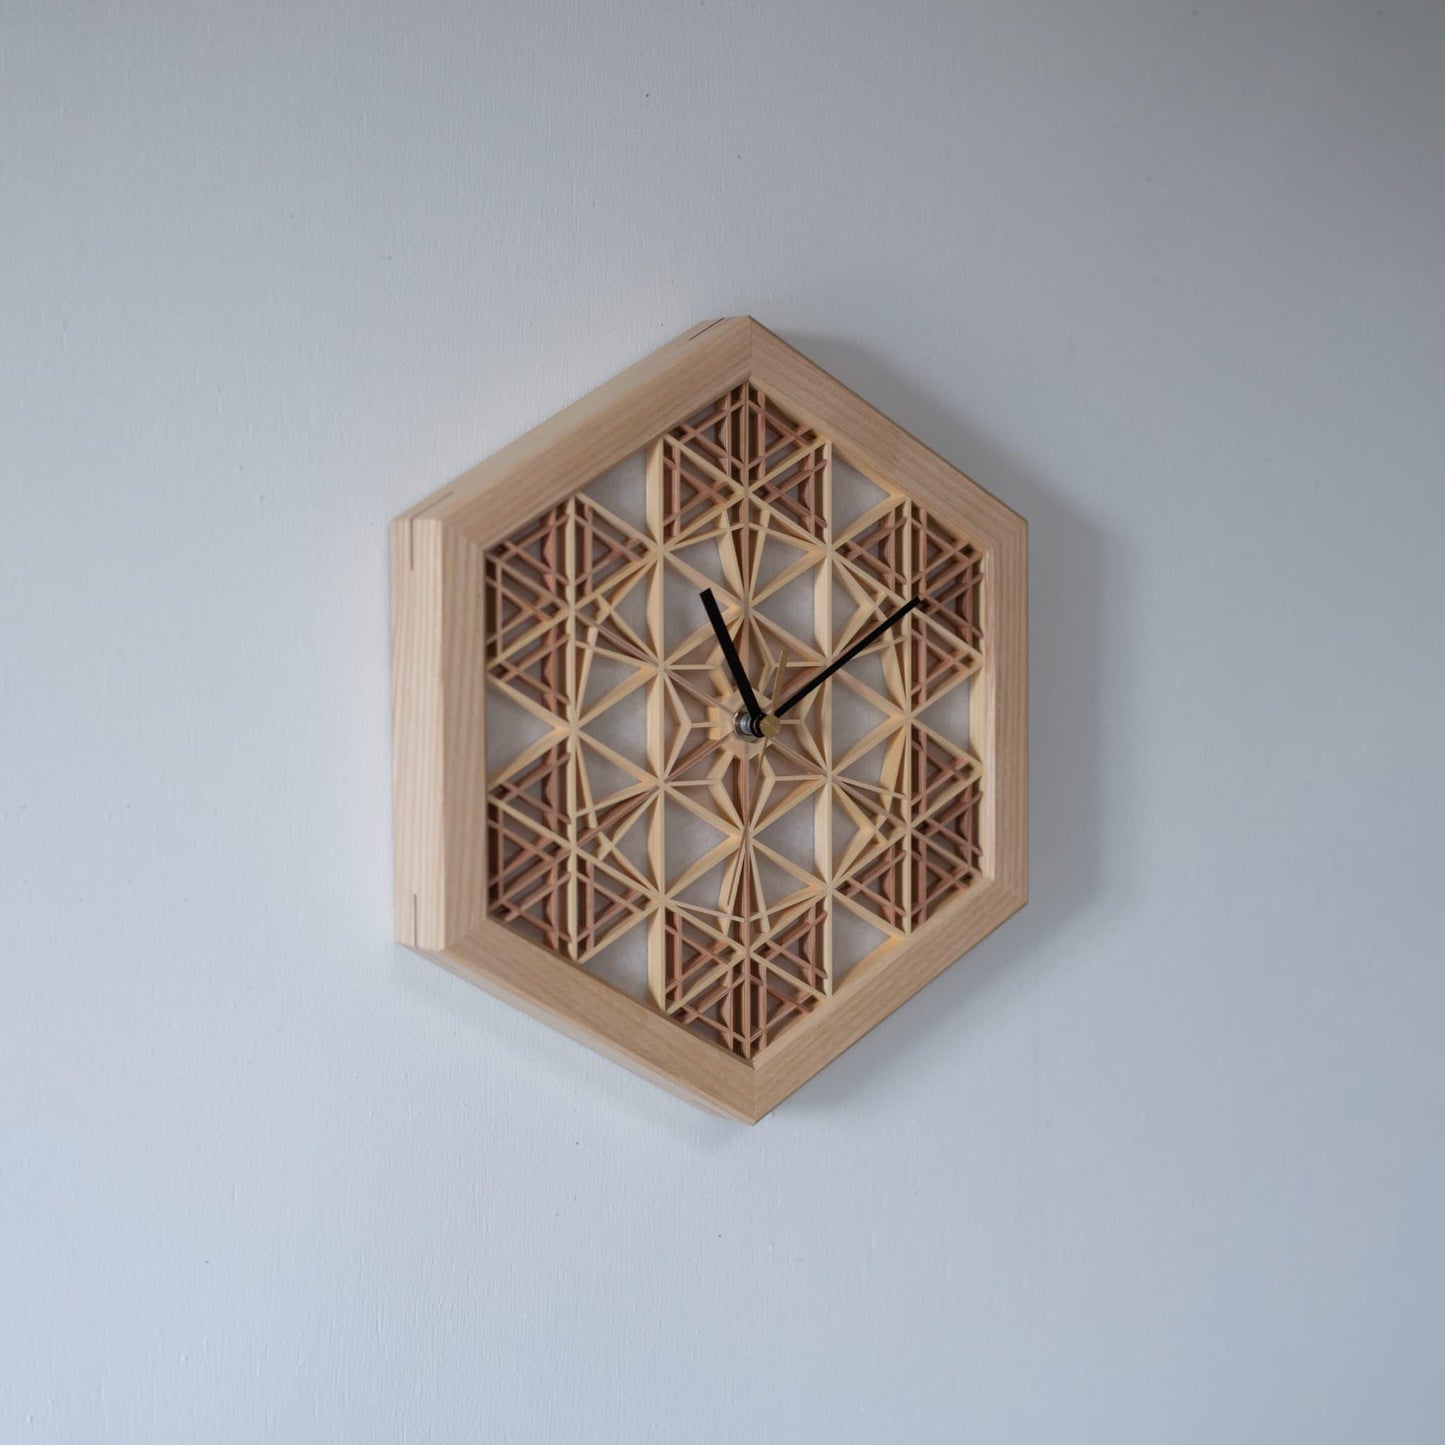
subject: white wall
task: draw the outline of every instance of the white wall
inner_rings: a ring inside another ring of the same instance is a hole
[[[19,0],[0,18],[0,417],[4,558],[0,566],[0,1439],[18,1441],[1422,1441],[1440,1439],[1445,1283],[1445,926],[1441,926],[1445,299],[1445,9],[1432,3],[794,3],[85,5]],[[1031,518],[1034,574],[1034,897],[1032,907],[753,1131],[698,1114],[389,942],[388,517],[700,317],[753,312]]]

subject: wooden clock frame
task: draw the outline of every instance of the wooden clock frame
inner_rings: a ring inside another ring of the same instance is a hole
[[[396,931],[400,942],[685,1098],[748,1123],[754,1123],[1025,904],[1027,884],[1027,531],[1022,518],[749,316],[700,323],[397,518],[391,532],[393,643]],[[970,737],[980,756],[976,831],[979,867],[962,895],[893,945],[883,962],[789,1025],[753,1058],[726,1051],[489,915],[487,880],[486,660],[482,601],[487,550],[732,389],[750,385],[781,403],[861,474],[896,487],[967,540],[980,559],[983,650],[970,699]]]

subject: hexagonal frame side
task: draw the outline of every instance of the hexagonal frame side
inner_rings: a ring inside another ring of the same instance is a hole
[[[754,1123],[1022,906],[1027,894],[1027,535],[1023,519],[751,317],[702,322],[397,518],[392,527],[393,696],[397,937],[399,941],[693,1103]],[[643,447],[675,422],[751,376],[834,444],[835,452],[865,475],[893,479],[984,550],[988,685],[974,688],[971,735],[986,740],[983,839],[987,875],[820,1010],[796,1022],[752,1062],[727,1054],[655,1011],[485,916],[485,675],[481,629],[482,549]]]

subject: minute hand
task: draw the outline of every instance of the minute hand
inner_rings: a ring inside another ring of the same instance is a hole
[[[781,717],[835,673],[864,651],[912,610],[921,604],[921,598],[915,596],[890,617],[873,629],[823,671],[808,681],[775,709],[775,716]]]

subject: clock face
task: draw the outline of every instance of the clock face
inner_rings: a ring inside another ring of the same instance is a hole
[[[750,1060],[800,1016],[827,1006],[981,877],[981,761],[969,743],[969,682],[985,662],[982,550],[901,491],[863,478],[781,400],[747,383],[653,441],[644,452],[486,549],[487,910],[492,919],[641,998],[680,1026]],[[714,599],[724,636],[710,619],[703,593]],[[828,671],[873,633],[858,655]]]

